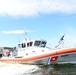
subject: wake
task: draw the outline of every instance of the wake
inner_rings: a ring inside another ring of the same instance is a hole
[[[39,69],[38,66],[34,65],[28,65],[18,64],[14,64],[4,63],[0,62],[0,75],[29,75],[34,72],[38,70]]]

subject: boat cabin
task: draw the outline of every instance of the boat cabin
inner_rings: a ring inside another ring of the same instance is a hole
[[[45,47],[47,42],[44,40],[37,40],[31,41],[32,40],[21,43],[18,44],[18,48],[25,48],[34,46],[39,47]]]

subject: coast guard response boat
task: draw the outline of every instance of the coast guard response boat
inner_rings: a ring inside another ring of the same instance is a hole
[[[19,63],[34,64],[46,64],[59,63],[57,64],[66,63],[74,63],[76,60],[76,47],[68,48],[59,48],[61,49],[56,48],[52,49],[53,48],[46,47],[47,42],[45,41],[47,40],[33,40],[29,39],[26,37],[25,37],[23,42],[19,43],[18,42],[18,47],[12,52],[7,51],[5,55],[4,56],[3,52],[0,51],[0,55],[1,53],[2,55],[0,59],[0,62],[4,62],[15,63]],[[61,36],[63,37],[59,40],[62,41],[63,41],[64,36]]]

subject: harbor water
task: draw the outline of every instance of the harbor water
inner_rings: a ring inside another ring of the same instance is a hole
[[[29,65],[14,63],[16,64],[8,63],[4,63],[0,62],[0,75],[76,75],[76,65],[74,64],[75,65],[68,64],[56,65],[58,64],[46,65]]]

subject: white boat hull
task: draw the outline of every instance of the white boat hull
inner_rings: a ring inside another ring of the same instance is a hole
[[[27,56],[24,57],[4,57],[0,58],[0,61],[3,62],[17,63],[21,63],[32,64],[49,64],[56,63],[60,64],[65,63],[74,63],[76,60],[76,48],[66,48],[68,49],[64,49],[50,50],[52,51],[42,53],[37,55],[37,54],[30,56],[25,57]]]

